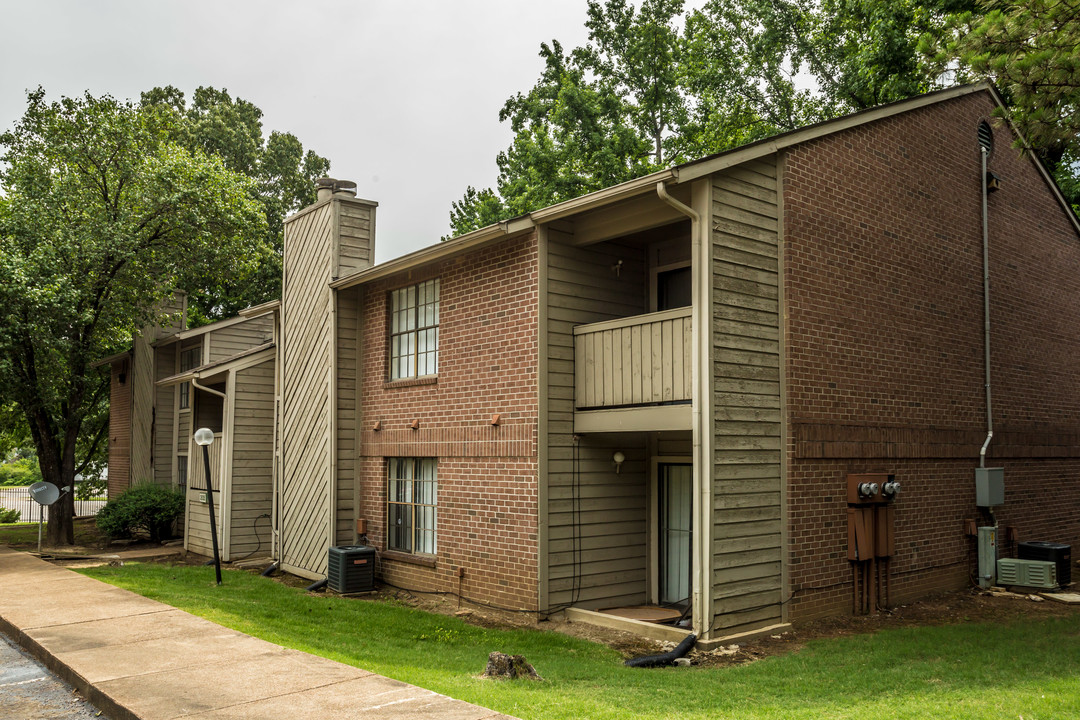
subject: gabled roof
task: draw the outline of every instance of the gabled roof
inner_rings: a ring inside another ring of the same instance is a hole
[[[196,379],[200,379],[216,375],[252,364],[257,364],[275,356],[275,345],[271,342],[267,342],[214,362],[208,363],[156,381],[155,386],[172,385]]]
[[[331,283],[331,288],[344,289],[535,229],[539,225],[637,196],[655,192],[658,183],[681,184],[818,138],[928,106],[980,92],[988,92],[998,106],[1004,107],[1004,102],[991,82],[985,81],[936,91],[868,109],[787,132],[663,170],[525,214],[457,237],[349,275]],[[1080,234],[1080,221],[1041,162],[1030,151],[1030,147],[1010,122],[1011,131],[1020,139],[1050,190],[1065,210],[1076,230]]]

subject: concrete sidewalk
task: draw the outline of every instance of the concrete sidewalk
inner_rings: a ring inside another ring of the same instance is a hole
[[[0,629],[115,720],[162,720],[177,718],[248,720],[310,717],[382,719],[427,718],[453,720],[513,720],[504,715],[350,666],[259,640],[149,599],[50,564],[31,555],[0,547]]]

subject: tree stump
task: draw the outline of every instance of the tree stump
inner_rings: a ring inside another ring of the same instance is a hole
[[[543,680],[522,655],[510,655],[495,651],[489,654],[488,663],[481,677],[501,679],[501,678],[512,679],[525,678],[537,680]]]

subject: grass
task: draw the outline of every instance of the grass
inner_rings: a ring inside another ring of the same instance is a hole
[[[729,668],[672,668],[647,670],[623,668],[619,654],[607,647],[548,631],[482,629],[455,618],[430,614],[396,604],[315,595],[248,573],[226,570],[223,587],[216,587],[209,568],[131,564],[87,569],[85,573],[254,636],[353,665],[522,718],[699,718],[780,719],[857,718],[864,720],[914,718],[1023,718],[1027,720],[1080,717],[1080,616],[998,625],[968,625],[899,629],[811,642],[801,652]],[[545,682],[494,682],[477,679],[491,650],[526,655]]]
[[[37,547],[38,531],[38,523],[36,517],[33,522],[22,522],[10,524],[0,524],[0,545],[7,545],[12,548],[27,549]],[[82,518],[74,520],[74,537],[76,546],[89,547],[98,547],[104,544],[106,538],[97,528],[94,518]],[[43,535],[47,546],[47,529],[45,529]]]

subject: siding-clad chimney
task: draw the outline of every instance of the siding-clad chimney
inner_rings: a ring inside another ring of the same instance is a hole
[[[376,202],[356,198],[356,183],[323,177],[317,181],[317,201],[288,218],[285,223],[280,349],[282,409],[280,427],[281,466],[279,495],[280,519],[280,560],[284,569],[317,579],[326,575],[327,549],[335,540],[334,516],[341,512],[352,514],[352,508],[338,508],[336,497],[339,489],[338,448],[348,420],[341,413],[355,413],[353,396],[343,397],[336,372],[343,353],[355,355],[355,309],[341,306],[329,283],[373,265]]]

